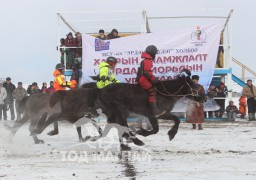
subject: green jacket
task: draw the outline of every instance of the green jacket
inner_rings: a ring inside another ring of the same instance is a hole
[[[101,62],[99,65],[99,80],[96,84],[99,89],[102,89],[103,88],[111,83],[116,83],[120,81],[117,81],[113,73],[112,72],[111,68],[108,63],[104,62]],[[103,76],[105,76],[105,81],[101,80],[103,79]]]

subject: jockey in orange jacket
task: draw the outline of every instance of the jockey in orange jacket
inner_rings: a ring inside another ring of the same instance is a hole
[[[153,85],[154,84],[157,82],[157,79],[152,72],[153,63],[152,61],[154,60],[158,50],[157,50],[156,46],[152,45],[150,45],[146,48],[145,52],[142,53],[141,58],[143,58],[140,67],[138,71],[140,71],[138,75],[138,82],[143,89],[147,91],[149,96],[148,101],[151,109],[156,118],[164,114],[166,112],[164,111],[160,111],[157,106],[156,103],[156,94],[155,89]]]
[[[54,88],[55,92],[59,91],[60,90],[66,90],[66,87],[68,87],[72,89],[77,87],[77,83],[76,80],[73,80],[69,82],[65,81],[64,73],[65,69],[65,67],[62,63],[58,63],[60,64],[57,64],[54,72],[53,75],[55,77],[54,82]],[[51,131],[46,134],[50,135],[54,135],[58,134],[58,123],[56,122],[54,122],[54,130]]]
[[[54,72],[53,75],[55,77],[54,82],[54,86],[55,92],[59,90],[66,90],[66,87],[68,87],[72,89],[76,87],[77,87],[77,82],[74,80],[73,80],[69,82],[65,81],[65,78],[63,74],[64,74],[65,67],[62,63],[58,63],[60,64],[57,64]]]

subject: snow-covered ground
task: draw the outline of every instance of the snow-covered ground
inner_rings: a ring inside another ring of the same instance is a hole
[[[45,141],[45,144],[35,145],[31,137],[29,137],[28,124],[24,125],[18,132],[11,144],[8,139],[9,133],[5,127],[3,122],[0,123],[0,179],[84,179],[143,179],[147,180],[152,179],[256,179],[256,122],[249,122],[245,120],[239,120],[233,123],[223,122],[208,122],[204,124],[204,131],[192,130],[190,124],[181,123],[179,130],[175,138],[170,142],[168,138],[167,133],[172,125],[165,121],[161,125],[159,133],[148,137],[137,136],[146,144],[142,148],[129,143],[132,148],[130,154],[120,154],[117,135],[117,131],[114,128],[107,137],[95,142],[78,143],[78,139],[76,131],[72,125],[65,123],[61,123],[59,128],[60,132],[57,136],[51,137],[46,134],[53,126],[49,127],[38,137]],[[83,126],[83,135],[98,135],[91,124]],[[8,124],[13,123],[9,121]]]

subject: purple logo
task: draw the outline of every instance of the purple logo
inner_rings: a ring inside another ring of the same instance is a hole
[[[95,51],[98,51],[109,50],[110,41],[104,41],[100,39],[96,38],[95,41]]]

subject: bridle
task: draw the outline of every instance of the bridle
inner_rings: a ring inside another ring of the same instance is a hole
[[[163,81],[160,81],[161,85],[165,91],[165,93],[162,92],[158,90],[156,86],[154,84],[154,87],[156,91],[157,92],[162,95],[167,96],[186,96],[190,95],[195,97],[199,97],[199,92],[200,88],[198,89],[193,89],[189,83],[188,83],[186,79],[185,80],[185,81],[188,86],[190,90],[190,93],[185,94],[181,95],[178,95],[178,94],[180,91],[184,86],[184,83],[176,92],[172,93],[171,93],[167,90],[162,82]]]

